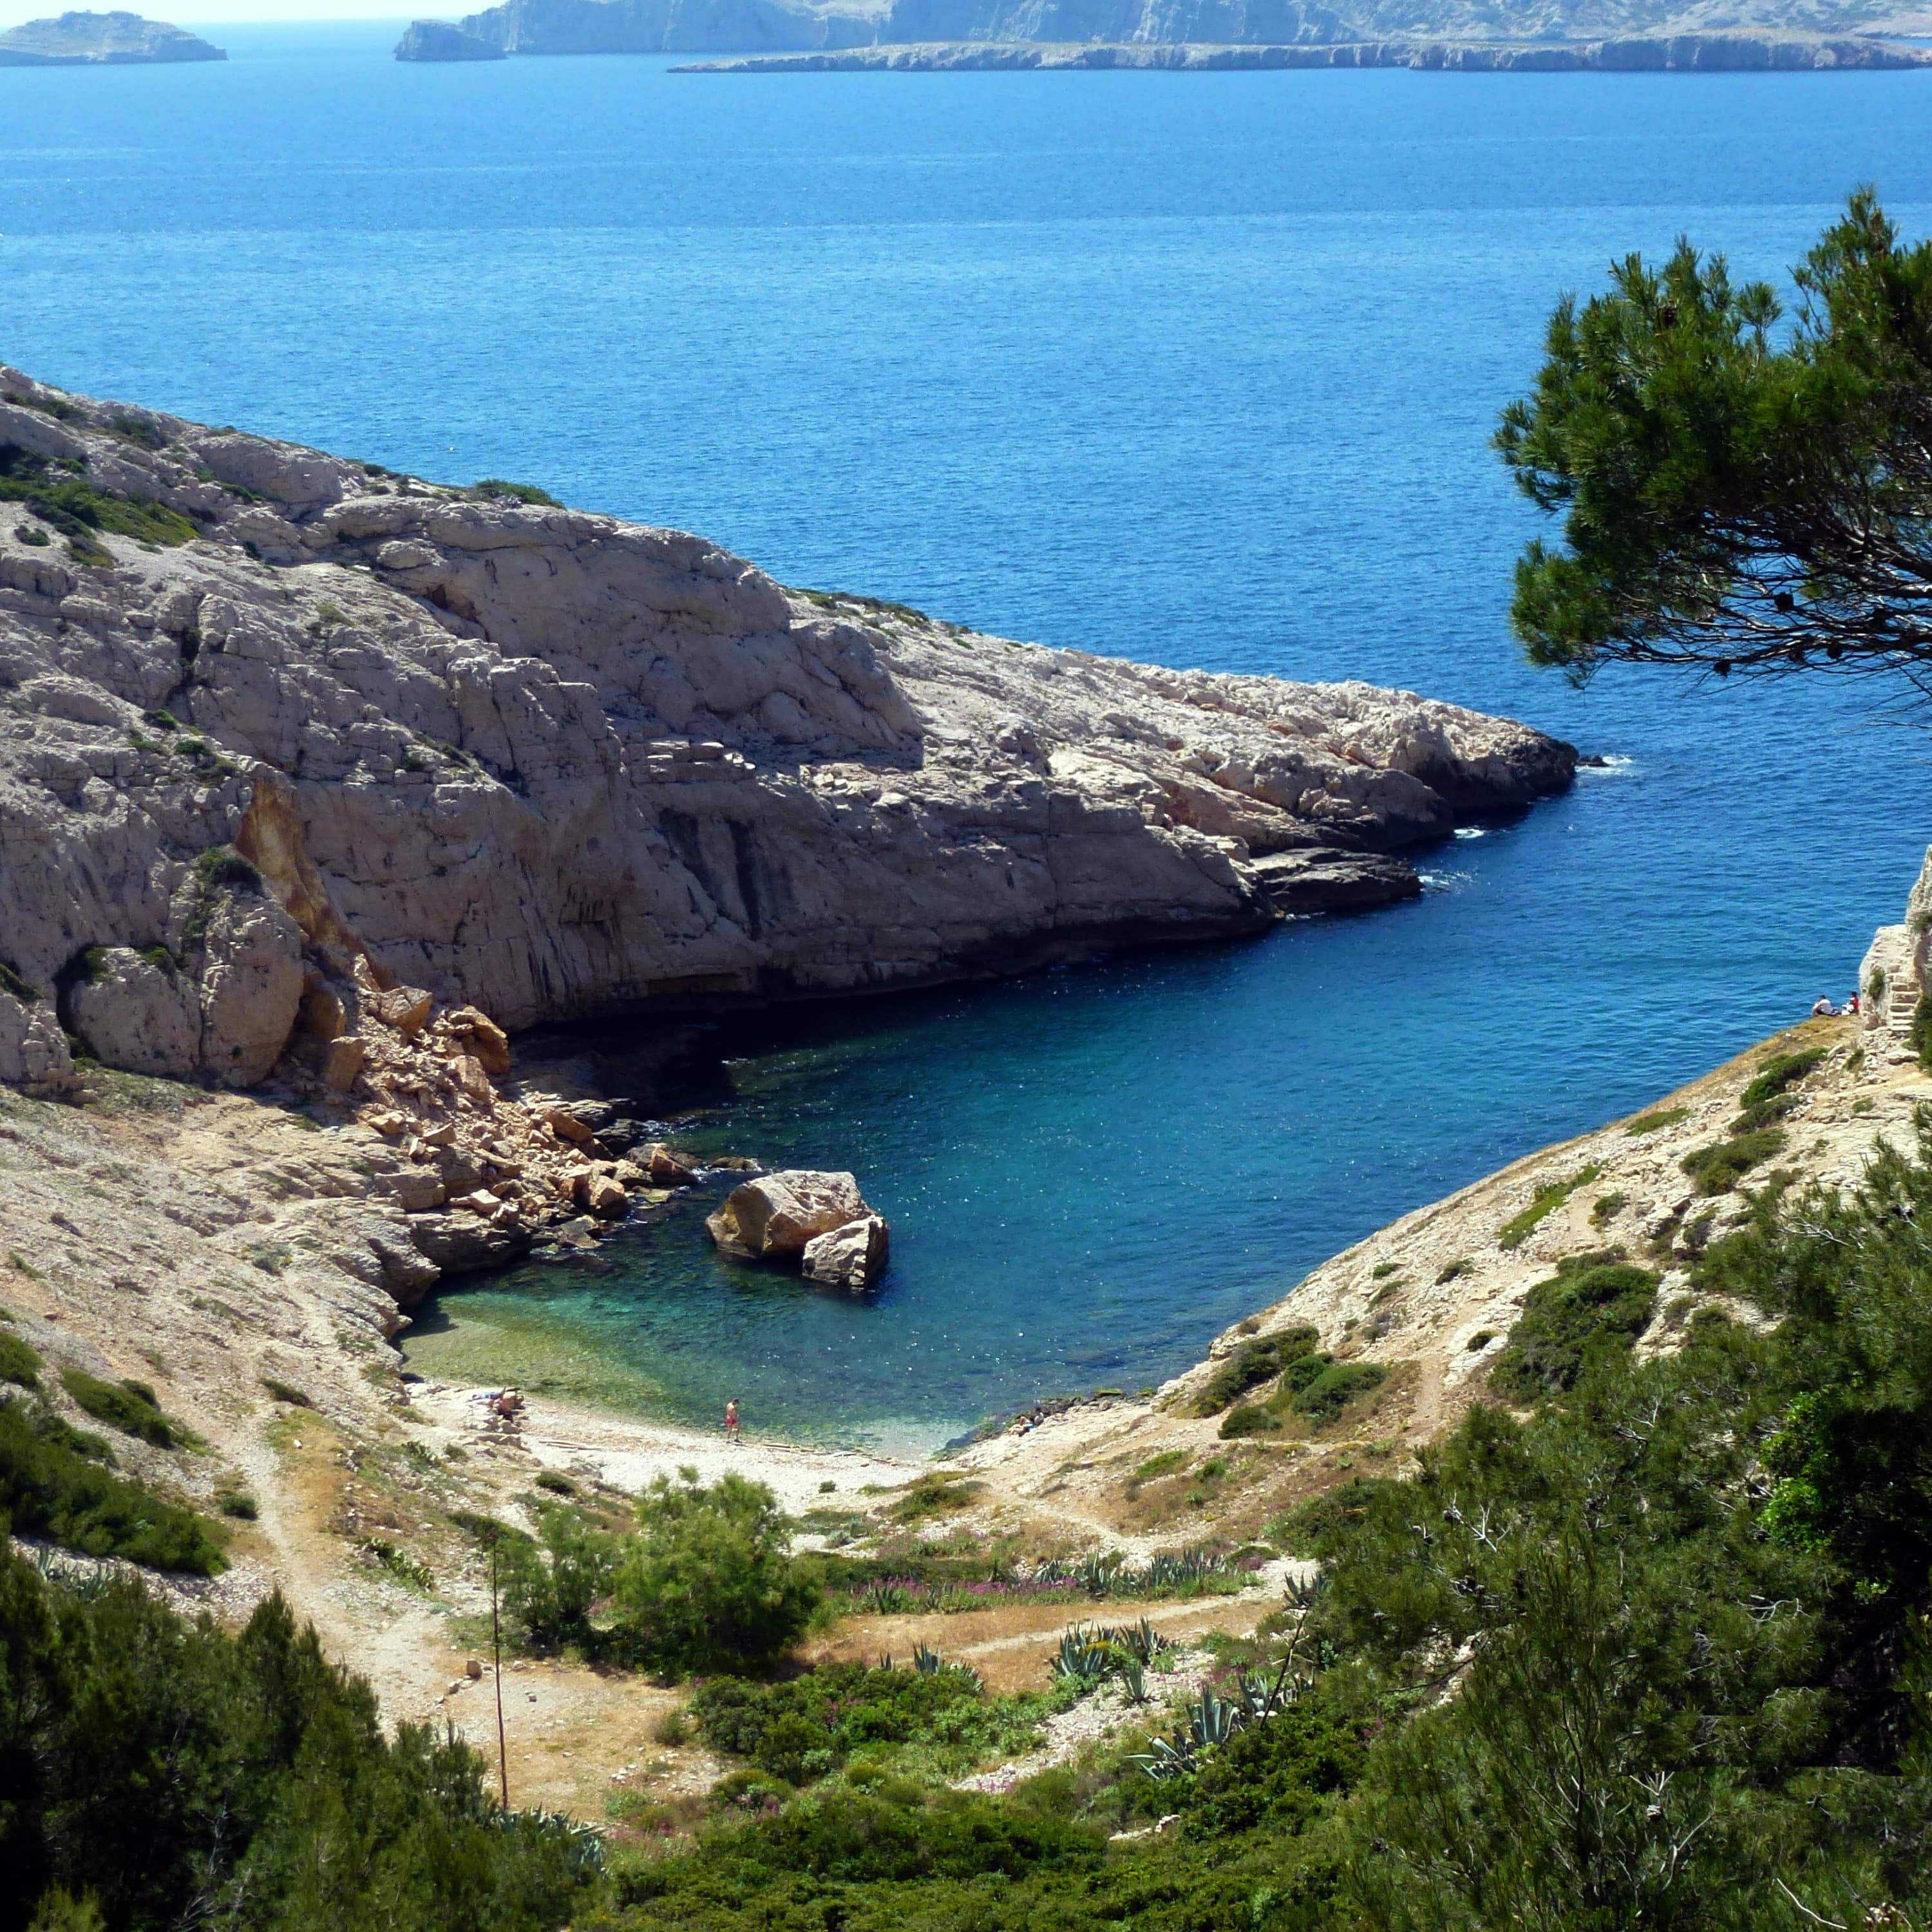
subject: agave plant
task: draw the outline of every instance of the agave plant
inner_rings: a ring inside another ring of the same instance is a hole
[[[914,1608],[911,1594],[902,1584],[890,1581],[879,1581],[870,1585],[860,1599],[860,1608],[867,1612],[880,1615],[902,1614]]]
[[[1196,1768],[1197,1756],[1191,1740],[1184,1732],[1177,1732],[1173,1740],[1152,1739],[1148,1752],[1132,1755],[1130,1760],[1154,1781],[1162,1782],[1190,1774]]]
[[[1210,1686],[1204,1686],[1199,1700],[1187,1707],[1188,1732],[1197,1750],[1209,1750],[1226,1742],[1244,1725],[1246,1714],[1240,1705],[1219,1697]]]
[[[1144,1670],[1142,1663],[1131,1654],[1117,1654],[1113,1673],[1120,1683],[1127,1702],[1137,1707],[1148,1702],[1144,1682]]]
[[[1136,1624],[1123,1627],[1108,1633],[1111,1640],[1144,1668],[1150,1666],[1162,1654],[1174,1648],[1170,1641],[1157,1632],[1147,1617],[1143,1616]]]
[[[1076,1625],[1063,1633],[1052,1667],[1053,1675],[1074,1679],[1083,1691],[1097,1687],[1111,1674],[1114,1665],[1114,1653],[1102,1634]]]
[[[914,1654],[914,1666],[916,1672],[921,1675],[936,1675],[946,1667],[944,1660],[940,1653],[921,1643],[916,1645]]]

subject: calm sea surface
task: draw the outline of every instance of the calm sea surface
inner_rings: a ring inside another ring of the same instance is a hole
[[[754,1427],[926,1444],[1038,1393],[1151,1382],[1194,1358],[1214,1331],[1372,1227],[1535,1146],[1632,1108],[1850,986],[1870,927],[1895,914],[1931,827],[1926,740],[1861,691],[1719,688],[1624,674],[1580,694],[1516,661],[1504,624],[1510,560],[1533,526],[1486,446],[1498,406],[1527,383],[1554,296],[1600,285],[1611,257],[1689,233],[1749,273],[1778,275],[1857,182],[1871,180],[1914,232],[1932,223],[1932,77],[1102,74],[678,78],[645,58],[407,68],[388,58],[392,26],[222,30],[226,66],[0,74],[0,354],[52,381],[292,436],[436,477],[528,478],[572,501],[706,532],[799,584],[862,589],[1009,634],[1186,665],[1394,682],[1529,718],[1616,761],[1520,824],[1435,852],[1423,902],[1364,920],[1285,928],[1260,941],[784,1020],[738,1043],[737,1101],[704,1129],[712,1147],[855,1169],[896,1230],[889,1284],[862,1305],[714,1260],[692,1215],[608,1251],[604,1271],[533,1270],[444,1301],[411,1345],[421,1363],[698,1416],[739,1394]]]

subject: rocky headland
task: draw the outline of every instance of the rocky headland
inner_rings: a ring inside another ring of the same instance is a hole
[[[461,62],[507,58],[505,49],[449,23],[434,20],[412,21],[398,44],[394,57],[403,62]]]
[[[1395,68],[1440,72],[1651,72],[1852,71],[1921,68],[1932,64],[1932,49],[1872,38],[1796,38],[1766,33],[1732,32],[1601,40],[1562,44],[1455,42],[1405,39],[1320,44],[1269,44],[942,42],[788,54],[754,55],[688,64],[673,70],[682,73],[1038,71],[1123,70],[1191,73],[1296,69]]]
[[[226,61],[226,50],[170,23],[148,20],[130,12],[70,11],[0,32],[0,66],[53,66],[146,64],[188,62]]]
[[[1280,914],[1413,891],[1400,852],[1566,787],[1576,753],[1529,728],[1401,692],[1176,670],[993,638],[860,598],[791,590],[701,538],[561,507],[510,484],[451,489],[287,444],[64,394],[0,370],[0,1077],[56,1092],[71,1074],[70,1034],[106,1064],[245,1087],[285,1063],[341,1096],[386,1104],[356,1052],[469,1008],[494,1027],[838,994],[1016,969],[1121,943],[1258,932]]]
[[[1879,45],[1873,37],[1912,35],[1926,27],[1924,8],[1871,0],[1758,0],[1748,8],[1648,0],[1436,0],[1421,8],[1406,0],[1266,0],[1147,4],[1147,0],[505,0],[456,23],[465,39],[442,43],[412,29],[398,53],[404,58],[470,58],[470,40],[517,55],[647,52],[760,54],[891,48],[918,50],[920,57],[889,66],[1149,66],[1158,68],[1405,65],[1460,70],[1586,69],[1690,70],[1916,64],[1912,49]],[[938,51],[944,44],[974,44],[980,61]],[[1220,58],[1174,58],[1181,48]],[[1019,58],[1025,47],[1040,49],[1042,58]]]

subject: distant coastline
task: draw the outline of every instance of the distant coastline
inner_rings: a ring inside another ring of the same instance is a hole
[[[777,55],[742,56],[694,62],[671,70],[678,74],[1113,70],[1199,72],[1300,69],[1396,68],[1441,72],[1642,72],[1862,71],[1932,67],[1932,48],[1862,38],[1828,40],[1734,33],[1634,38],[1573,44],[1488,44],[1394,40],[1335,44],[1255,45],[946,42]]]

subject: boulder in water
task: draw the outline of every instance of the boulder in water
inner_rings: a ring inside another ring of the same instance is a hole
[[[735,1187],[705,1225],[719,1248],[727,1253],[751,1259],[802,1253],[814,1238],[872,1215],[851,1172],[786,1170],[759,1177]]]
[[[872,1214],[808,1240],[803,1251],[803,1271],[806,1279],[849,1288],[860,1293],[876,1284],[886,1265],[889,1252],[889,1228],[884,1218]]]

